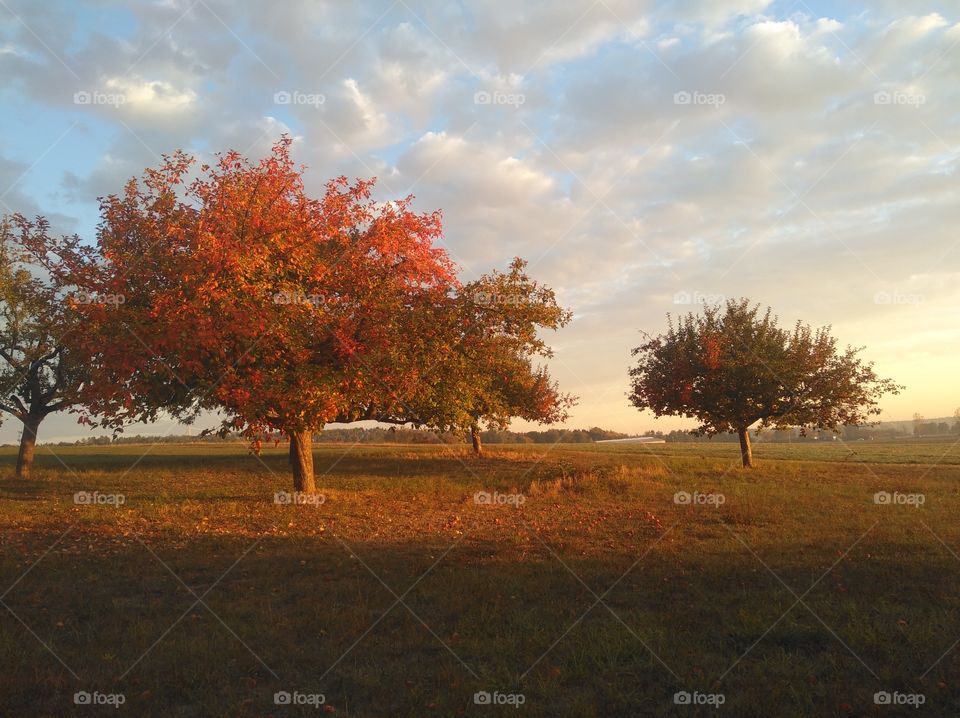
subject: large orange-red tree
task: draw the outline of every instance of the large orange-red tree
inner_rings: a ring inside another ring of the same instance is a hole
[[[442,345],[441,327],[428,319],[458,288],[453,263],[433,243],[441,234],[440,213],[420,214],[410,210],[409,199],[380,204],[370,200],[372,181],[331,180],[321,198],[312,198],[304,189],[302,169],[291,161],[289,139],[283,139],[263,161],[252,162],[231,151],[212,165],[196,166],[192,157],[178,152],[127,185],[123,193],[103,199],[96,252],[61,250],[50,268],[63,284],[79,286],[96,296],[123,297],[122,301],[82,303],[74,307],[91,329],[79,338],[84,356],[91,356],[92,377],[82,393],[87,415],[103,425],[118,428],[132,421],[154,421],[163,413],[188,423],[207,410],[220,412],[223,430],[243,431],[254,441],[266,431],[287,434],[295,490],[315,492],[311,435],[328,423],[371,419],[405,421],[427,365],[422,353]],[[49,241],[37,254],[57,254],[56,242]]]

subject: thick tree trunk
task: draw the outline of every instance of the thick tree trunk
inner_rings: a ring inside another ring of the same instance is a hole
[[[738,430],[742,462],[743,467],[748,468],[753,467],[752,451],[748,429],[746,428],[742,428]]]
[[[475,456],[480,456],[482,449],[480,431],[478,427],[474,426],[471,429],[471,438],[473,451]]]
[[[299,492],[316,493],[312,447],[312,431],[288,431],[290,442],[289,456],[294,482],[294,490]]]
[[[32,415],[28,415],[23,420],[23,426],[16,469],[16,477],[22,479],[29,478],[34,458],[37,433],[38,427],[41,422],[43,417]]]

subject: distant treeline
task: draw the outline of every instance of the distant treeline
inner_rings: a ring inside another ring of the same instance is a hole
[[[913,436],[919,437],[940,436],[960,433],[960,422],[936,421],[938,422],[908,424],[904,422],[890,423],[885,422],[875,426],[844,426],[838,434],[827,430],[809,430],[802,435],[799,427],[783,430],[765,430],[758,435],[752,434],[754,441],[778,443],[796,443],[834,440],[834,438],[845,441],[902,439]],[[695,435],[688,431],[674,430],[668,433],[652,430],[644,435],[654,437],[670,442],[694,442],[708,440],[706,437]],[[714,442],[738,442],[738,435],[731,433],[721,433],[709,439]]]
[[[845,441],[905,439],[912,436],[917,437],[940,436],[952,434],[960,434],[960,422],[949,423],[943,422],[908,425],[902,422],[884,422],[876,426],[844,426],[838,437]],[[767,441],[793,442],[809,440],[830,439],[834,436],[832,432],[808,432],[807,437],[801,437],[798,430],[794,429],[780,432],[768,432],[766,437]]]
[[[137,435],[120,435],[113,437],[108,435],[87,437],[71,442],[66,441],[58,442],[56,446],[91,445],[95,446],[117,444],[170,444],[193,443],[228,443],[249,441],[238,435],[230,435],[223,437],[212,435],[203,436],[193,435],[168,435],[160,436],[135,434]]]
[[[428,430],[403,427],[373,428],[328,428],[314,435],[316,443],[359,443],[363,444],[380,443],[415,444],[462,443],[465,438],[448,433],[438,433]],[[628,438],[628,434],[594,427],[587,430],[553,429],[541,431],[518,432],[512,431],[484,431],[481,435],[484,444],[573,443],[590,443],[598,440]],[[121,435],[113,438],[109,436],[89,437],[72,442],[61,442],[57,445],[95,445],[161,443],[218,443],[245,442],[249,440],[238,434],[232,434],[222,437],[214,435],[201,436],[195,435],[144,436],[138,434],[133,436]]]
[[[704,441],[721,442],[739,442],[739,437],[734,433],[724,433],[718,434],[712,437],[707,437],[693,434],[689,431],[674,430],[667,433],[656,431],[645,432],[644,436],[648,436],[664,440],[668,442],[700,442]]]
[[[913,433],[918,436],[931,436],[951,434],[960,434],[960,420],[952,425],[944,420],[939,422],[918,422],[914,424]]]
[[[428,430],[403,427],[373,428],[328,428],[314,435],[316,443],[339,443],[456,444],[464,442],[464,438],[450,433],[438,433]],[[484,431],[481,435],[484,444],[525,444],[590,443],[603,440],[629,438],[629,434],[594,427],[589,429],[553,429],[523,432],[509,431]],[[844,427],[838,437],[845,441],[872,440],[886,440],[916,436],[930,436],[960,434],[960,422],[939,421],[909,425],[905,422],[883,423],[874,427]],[[123,435],[113,438],[109,436],[89,437],[73,442],[59,442],[60,446],[159,443],[216,443],[247,442],[248,439],[238,434],[232,434],[222,437],[215,435],[200,436],[196,435],[145,436],[138,434],[131,436]],[[828,431],[811,431],[802,437],[798,428],[779,431],[763,431],[755,441],[780,443],[833,440],[835,434]],[[670,442],[694,442],[709,440],[681,429],[668,432],[650,431],[643,434]],[[708,439],[712,442],[739,442],[735,433],[722,433]]]
[[[627,438],[631,435],[594,427],[588,430],[553,429],[540,431],[517,432],[507,431],[490,431],[482,432],[482,439],[485,444],[508,444],[531,443],[541,444],[566,443],[588,443],[605,440]]]

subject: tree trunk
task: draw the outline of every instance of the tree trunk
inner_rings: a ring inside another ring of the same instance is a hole
[[[24,479],[29,478],[34,458],[37,433],[38,427],[41,422],[43,417],[34,415],[28,415],[23,418],[23,426],[15,474],[16,478]]]
[[[474,426],[471,429],[471,438],[473,451],[475,456],[480,456],[482,449],[480,431],[478,427]]]
[[[753,467],[752,452],[748,428],[740,428],[738,431],[742,462],[743,467],[748,468]]]
[[[299,492],[316,493],[312,447],[312,431],[289,431],[290,444],[289,455],[294,483],[294,490]]]

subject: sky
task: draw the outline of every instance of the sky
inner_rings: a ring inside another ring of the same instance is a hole
[[[563,389],[581,397],[567,425],[637,432],[691,425],[638,412],[627,401],[630,349],[666,326],[666,313],[696,311],[700,303],[744,296],[773,308],[784,324],[830,325],[841,343],[862,347],[879,372],[907,386],[901,395],[883,399],[884,419],[951,415],[960,402],[955,376],[960,338],[960,175],[960,8],[955,3],[881,0],[862,3],[749,0],[390,1],[286,0],[281,3],[238,0],[0,0],[0,212],[43,213],[61,231],[95,239],[99,197],[120,191],[125,181],[179,147],[205,158],[230,148],[260,158],[284,132],[294,139],[294,158],[308,166],[307,186],[318,192],[331,176],[378,177],[377,198],[388,200],[413,194],[419,211],[443,210],[446,248],[467,281],[522,256],[534,277],[556,289],[560,302],[574,312],[574,322],[548,339],[556,353],[549,366]],[[71,416],[53,415],[42,427],[41,442],[86,435]],[[0,441],[15,441],[20,425],[10,418],[0,428]],[[162,423],[142,433],[182,433],[172,424]]]

